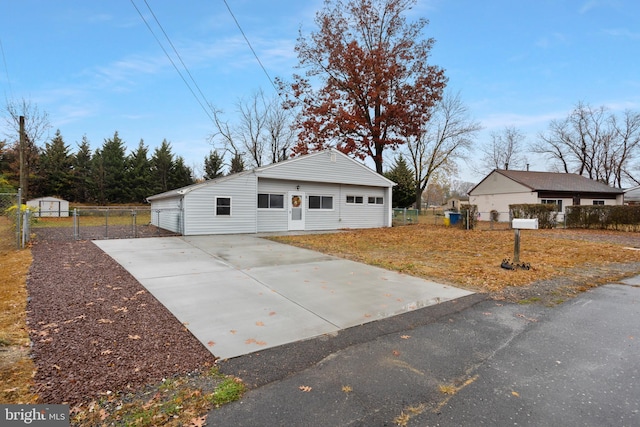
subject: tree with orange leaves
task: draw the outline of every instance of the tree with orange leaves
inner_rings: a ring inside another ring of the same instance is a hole
[[[307,71],[302,75],[295,74],[291,84],[280,83],[282,90],[287,89],[289,105],[301,108],[298,123],[301,130],[298,143],[292,152],[300,154],[333,146],[345,153],[361,159],[372,158],[378,173],[383,173],[383,153],[386,148],[395,149],[409,136],[417,132],[430,117],[433,106],[440,100],[447,80],[442,69],[426,62],[435,39],[423,37],[423,31],[428,22],[423,18],[409,24],[404,15],[415,4],[417,0],[326,0],[324,8],[316,14],[317,31],[305,37],[301,32],[296,45],[300,68]]]

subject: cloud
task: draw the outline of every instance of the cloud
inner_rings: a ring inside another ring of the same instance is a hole
[[[565,45],[569,44],[568,38],[564,33],[555,32],[547,36],[544,36],[538,39],[535,44],[538,47],[545,49],[556,46],[561,45]]]
[[[624,28],[615,28],[613,29],[607,29],[603,30],[603,33],[610,36],[620,38],[624,38],[632,40],[640,40],[640,32],[634,32],[628,29]]]

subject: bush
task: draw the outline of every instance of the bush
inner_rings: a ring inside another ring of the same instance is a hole
[[[557,205],[553,204],[516,204],[514,205],[509,205],[510,217],[513,218],[538,219],[538,227],[542,229],[550,229],[557,226]]]
[[[627,231],[640,229],[640,206],[602,205],[585,205],[583,206],[570,206],[566,208],[566,226],[569,228],[580,228],[625,230]]]
[[[461,220],[459,224],[461,228],[466,229],[473,229],[477,226],[478,216],[478,210],[477,205],[461,205],[460,208]]]

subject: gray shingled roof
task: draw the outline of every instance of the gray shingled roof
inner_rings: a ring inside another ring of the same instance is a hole
[[[550,191],[580,193],[599,193],[622,194],[623,190],[611,187],[600,182],[575,174],[565,173],[543,172],[512,170],[504,170],[498,169],[494,171],[530,188],[534,191]]]

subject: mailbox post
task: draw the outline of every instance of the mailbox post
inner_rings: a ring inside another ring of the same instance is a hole
[[[521,219],[517,218],[512,220],[512,227],[514,230],[514,252],[513,263],[519,263],[520,251],[520,229],[538,229],[538,219]]]

